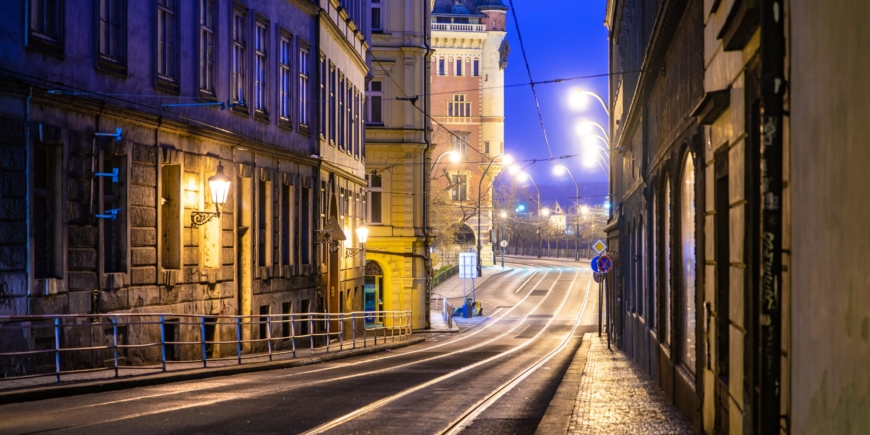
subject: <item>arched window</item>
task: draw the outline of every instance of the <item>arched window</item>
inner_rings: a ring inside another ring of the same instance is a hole
[[[663,255],[664,261],[663,280],[662,285],[664,290],[663,301],[663,307],[664,337],[667,344],[671,344],[671,305],[672,301],[671,280],[671,260],[672,256],[671,247],[671,231],[670,227],[671,217],[671,189],[670,180],[666,179],[664,185],[664,192],[662,200],[662,205],[664,213],[662,221],[663,229]]]
[[[683,183],[680,196],[680,227],[682,288],[681,309],[683,317],[681,360],[693,374],[695,370],[696,352],[696,337],[695,332],[696,320],[696,275],[695,200],[695,169],[691,156],[687,156],[683,169],[682,178]]]

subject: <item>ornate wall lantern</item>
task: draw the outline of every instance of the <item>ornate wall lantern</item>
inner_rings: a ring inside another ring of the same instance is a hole
[[[194,228],[205,224],[215,217],[220,217],[220,206],[226,203],[231,184],[231,179],[224,174],[222,164],[219,162],[215,175],[209,177],[208,181],[212,202],[215,206],[216,212],[197,211],[191,212],[191,226]]]

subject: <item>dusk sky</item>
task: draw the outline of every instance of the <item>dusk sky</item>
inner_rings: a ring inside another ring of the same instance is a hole
[[[608,82],[607,31],[603,24],[606,0],[550,0],[546,1],[512,0],[533,79],[539,81],[597,75],[601,77],[537,85],[536,90],[552,154],[555,158],[581,153],[581,137],[575,130],[580,120],[589,118],[607,127],[607,117],[600,103],[587,96],[585,109],[578,109],[569,104],[569,96],[580,87],[597,93],[606,99]],[[507,36],[511,49],[505,76],[505,151],[517,160],[546,159],[550,157],[536,110],[535,100],[530,86],[510,86],[529,83],[529,78],[525,65],[513,13],[507,13]],[[558,177],[553,175],[554,164],[564,164],[578,181],[583,196],[584,183],[594,183],[598,194],[605,194],[607,177],[597,164],[592,168],[583,166],[581,156],[555,161],[539,161],[526,168],[540,188],[544,185],[558,186],[560,180],[563,193],[541,188],[542,200],[574,195],[574,186],[568,174]],[[582,202],[603,202],[604,197]],[[510,0],[503,0],[506,5],[511,6]],[[532,162],[520,162],[524,167]]]

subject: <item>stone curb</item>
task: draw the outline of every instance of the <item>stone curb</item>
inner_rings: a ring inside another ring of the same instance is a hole
[[[581,345],[576,352],[556,392],[538,426],[535,433],[539,435],[566,434],[568,430],[581,384],[581,380],[586,365],[587,357],[591,344],[591,333],[585,333]]]
[[[5,404],[26,402],[79,395],[120,390],[217,377],[296,367],[372,354],[386,350],[410,346],[425,341],[425,337],[413,337],[408,340],[333,353],[329,353],[309,358],[286,361],[275,361],[237,366],[199,369],[194,369],[183,371],[162,373],[157,375],[94,381],[77,382],[59,385],[50,385],[0,392],[0,405]]]

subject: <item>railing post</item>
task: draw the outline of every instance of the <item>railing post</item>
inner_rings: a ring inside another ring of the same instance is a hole
[[[330,332],[331,314],[328,313],[326,316],[326,350],[327,354],[329,352],[330,336]]]
[[[344,317],[342,313],[340,313],[339,316],[339,333],[340,351],[343,350],[343,333],[344,327],[343,329],[344,323]]]
[[[237,345],[237,352],[238,364],[241,365],[242,347],[242,332],[241,317],[236,317]]]
[[[296,356],[296,347],[295,326],[295,316],[291,314],[290,318],[291,324],[291,342],[293,354],[294,359]]]
[[[271,315],[270,315],[266,318],[267,328],[266,332],[269,357],[269,359],[271,362],[273,357],[272,355],[272,351],[271,328]]]
[[[395,320],[396,313],[392,311],[391,316],[391,318],[393,326],[390,330],[391,334],[391,338],[393,343],[395,342],[396,319]]]
[[[60,377],[61,369],[60,346],[60,317],[55,317],[54,325],[55,351],[56,378],[57,383],[61,381]]]
[[[118,359],[117,324],[117,316],[112,318],[113,326],[113,332],[114,360],[114,364],[115,378],[119,377]]]
[[[207,354],[206,333],[205,316],[201,316],[201,341],[202,359],[203,367],[206,368],[207,366]]]
[[[311,354],[314,354],[314,336],[313,319],[312,315],[308,312],[309,332],[310,344],[310,348]]]
[[[161,357],[162,371],[166,372],[166,355],[165,332],[165,318],[162,314],[159,318],[160,326],[161,350]]]
[[[351,313],[351,318],[352,336],[353,345],[352,343],[352,349],[355,349],[356,342],[355,329],[356,313],[354,312],[355,313]]]
[[[363,332],[363,348],[366,348],[367,346],[367,329],[365,326],[365,316],[363,321],[364,325]]]

